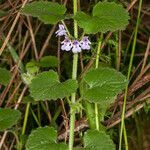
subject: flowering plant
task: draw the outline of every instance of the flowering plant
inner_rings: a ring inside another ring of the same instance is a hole
[[[129,16],[126,10],[120,5],[113,2],[99,2],[93,7],[92,14],[90,15],[78,10],[77,6],[78,4],[77,0],[73,0],[73,15],[66,15],[66,7],[57,3],[43,1],[33,2],[25,6],[21,11],[21,13],[32,16],[37,18],[46,24],[57,24],[59,21],[58,29],[55,33],[57,38],[58,36],[61,41],[60,45],[61,52],[67,51],[73,55],[72,70],[72,77],[62,82],[58,81],[60,77],[57,72],[53,70],[45,71],[40,73],[36,70],[31,73],[27,68],[27,74],[29,78],[32,73],[30,82],[25,82],[29,87],[30,93],[35,101],[56,100],[66,100],[70,107],[70,116],[69,133],[66,134],[67,139],[69,136],[69,150],[73,150],[75,124],[76,116],[81,117],[86,116],[88,121],[89,128],[90,128],[84,136],[84,147],[91,150],[92,148],[100,150],[102,145],[103,145],[102,149],[115,149],[115,146],[110,138],[100,126],[104,126],[100,122],[103,121],[106,110],[115,99],[116,96],[126,87],[127,81],[124,75],[114,69],[107,67],[99,67],[101,52],[101,48],[103,40],[104,34],[109,31],[113,32],[119,30],[124,30],[128,23]],[[68,149],[68,146],[64,143],[56,143],[56,132],[54,128],[48,127],[43,127],[33,131],[27,141],[26,148],[27,150],[41,147],[42,146],[50,150],[54,145],[56,149]],[[78,54],[84,51],[86,52],[91,50],[92,56],[92,69],[85,69],[80,75],[81,78],[78,81]],[[74,35],[71,36],[65,22],[66,19],[73,19],[74,25]],[[97,35],[98,38],[95,45],[91,42],[89,34]],[[82,35],[79,39],[79,27],[81,32],[83,31]],[[99,144],[99,137],[103,140]],[[41,66],[42,59],[39,63]],[[39,143],[41,139],[41,145]],[[48,142],[48,145],[44,144]]]

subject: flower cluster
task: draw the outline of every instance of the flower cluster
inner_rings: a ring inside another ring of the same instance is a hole
[[[79,41],[75,39],[76,40],[71,40],[67,34],[67,32],[65,28],[61,23],[59,26],[59,29],[55,32],[56,36],[65,36],[65,38],[61,43],[61,50],[70,51],[71,49],[73,53],[78,53],[82,51],[80,50],[89,50],[90,48],[91,43],[88,38],[88,36],[84,36],[81,41]]]

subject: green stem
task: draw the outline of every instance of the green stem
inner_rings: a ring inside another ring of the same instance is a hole
[[[98,42],[98,46],[96,55],[96,59],[95,68],[98,68],[99,64],[99,60],[101,51],[101,44],[102,42],[101,41],[103,36],[102,32],[100,38]]]
[[[69,150],[72,150],[73,149],[74,137],[75,120],[75,111],[71,106],[70,111],[70,128],[69,143]],[[76,52],[73,56],[73,62],[72,75],[72,79],[76,80],[77,76],[77,72],[78,60],[78,55]],[[78,26],[76,21],[74,19],[74,37],[77,38],[78,38]],[[73,7],[74,15],[77,11],[77,0],[73,0],[73,6],[74,8]],[[71,98],[71,102],[74,103],[75,103],[76,95],[76,93],[72,93]]]
[[[99,64],[99,60],[101,51],[101,45],[102,41],[101,43],[103,35],[101,32],[100,38],[98,42],[98,46],[96,56],[95,68],[98,68]],[[99,130],[99,116],[98,113],[99,115],[98,108],[98,104],[95,103],[95,117],[96,129]]]
[[[20,134],[24,135],[25,133],[26,128],[27,124],[28,117],[29,113],[30,103],[27,103],[25,114],[24,119],[22,130],[22,133]],[[21,150],[23,146],[23,143],[22,138],[18,146],[18,150]]]
[[[69,36],[69,37],[73,37],[72,36],[69,31],[64,21],[63,20],[61,21],[65,28]]]
[[[131,72],[133,61],[135,51],[136,43],[137,36],[139,24],[140,23],[139,19],[140,21],[140,15],[142,4],[142,0],[140,0],[139,3],[138,13],[137,20],[136,24],[134,37],[133,42],[132,50],[131,53],[129,66],[128,70],[127,79],[129,80]],[[127,99],[128,87],[128,83],[125,90],[125,93],[123,107],[121,119],[121,126],[120,133],[119,146],[119,150],[121,150],[122,144],[122,137],[123,131],[125,127],[124,118],[125,120],[125,115],[126,103]],[[125,135],[124,138],[125,141],[127,141],[127,135]],[[127,150],[128,147],[126,145],[126,150]]]
[[[125,149],[128,150],[128,143],[127,134],[125,126],[124,126],[123,130],[124,138],[125,145]]]
[[[95,119],[96,125],[96,129],[99,130],[99,116],[98,113],[99,115],[98,109],[98,105],[99,104],[95,103]]]
[[[29,112],[30,104],[31,103],[27,103],[25,114],[23,125],[22,131],[22,135],[26,134],[25,133],[27,122]]]
[[[38,126],[41,127],[41,123],[39,122],[37,117],[36,116],[34,112],[31,108],[30,106],[30,108],[31,112],[34,119]]]

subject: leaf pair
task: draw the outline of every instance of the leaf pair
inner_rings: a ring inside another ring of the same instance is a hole
[[[84,29],[85,33],[90,33],[105,32],[110,31],[123,30],[127,26],[129,18],[129,15],[127,11],[120,5],[113,2],[98,2],[94,7],[92,12],[92,16],[90,16],[83,12],[77,12],[73,18],[78,21],[78,25],[82,28]],[[64,13],[65,15],[66,10],[65,6],[61,5],[60,5],[57,3],[41,1],[37,1],[39,2],[34,2],[26,5],[22,10],[21,12],[27,15],[30,15],[34,17],[37,17],[46,24],[55,24],[60,21],[64,19],[65,19]]]
[[[32,132],[29,137],[26,144],[26,150],[55,150],[68,150],[68,146],[66,144],[62,143],[57,143],[57,134],[53,127],[41,127],[33,131]],[[86,134],[85,132],[84,139],[84,148],[80,148],[80,147],[74,149],[79,149],[79,150],[83,149],[88,150],[115,150],[115,146],[113,142],[110,138],[106,133],[102,131],[92,130],[88,130]]]
[[[90,70],[85,76],[83,80],[88,86],[88,88],[84,88],[84,90],[82,94],[81,95],[82,98],[91,102],[98,103],[102,105],[110,104],[114,99],[116,95],[122,91],[125,87],[127,83],[126,77],[119,72],[118,72],[114,69],[100,67],[102,68]],[[60,84],[57,73],[51,70],[50,71],[41,73],[36,76],[32,81],[30,85],[29,84],[31,94],[35,99],[36,100],[51,100],[51,99],[55,100],[59,98],[63,98],[71,95],[71,93],[75,92],[78,86],[76,80],[74,80],[70,79]]]

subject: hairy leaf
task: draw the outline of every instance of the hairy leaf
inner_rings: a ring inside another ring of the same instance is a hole
[[[37,129],[32,132],[29,137],[26,144],[26,150],[55,150],[53,149],[58,150],[67,150],[67,145],[62,143],[58,144],[56,142],[57,138],[57,134],[55,129],[51,127],[41,127]]]
[[[88,16],[88,15],[82,12],[78,12],[74,17],[78,22],[79,26],[84,29],[86,33],[93,33],[102,32],[104,33],[108,31],[124,30],[127,25],[128,25],[129,15],[127,11],[122,7],[122,5],[117,4],[113,2],[100,2],[96,4],[93,9],[92,16]]]
[[[10,109],[6,108],[0,108],[0,131],[4,130],[11,127],[11,126],[15,125],[18,120],[21,116],[21,113],[17,110]]]
[[[91,102],[100,103],[98,104],[104,105],[108,105],[113,101],[115,96],[118,94],[125,88],[127,81],[125,77],[125,76],[113,69],[109,68],[106,67],[106,68],[101,67],[101,68],[90,70],[85,76],[83,80],[87,83],[89,87],[86,89],[84,91],[82,95],[83,98]]]
[[[37,1],[30,3],[25,6],[21,11],[23,14],[30,15],[34,17],[37,17],[46,24],[54,24],[63,19],[64,19],[64,15],[66,11],[66,10],[65,6],[61,5],[58,4],[58,3],[43,1]]]
[[[0,68],[0,84],[5,85],[5,86],[9,83],[11,75],[9,71],[4,68]]]
[[[84,137],[84,146],[86,150],[94,150],[92,149],[97,150],[115,150],[115,146],[113,142],[110,138],[106,133],[102,131],[92,130],[88,130]]]
[[[35,98],[35,100],[51,100],[51,99],[55,100],[59,98],[64,98],[66,96],[70,96],[71,94],[71,93],[75,92],[77,88],[77,84],[76,80],[74,80],[70,79],[62,83],[59,82],[57,73],[53,71],[48,71],[50,72],[44,72],[39,74],[34,78],[29,86],[30,88],[31,96]]]

